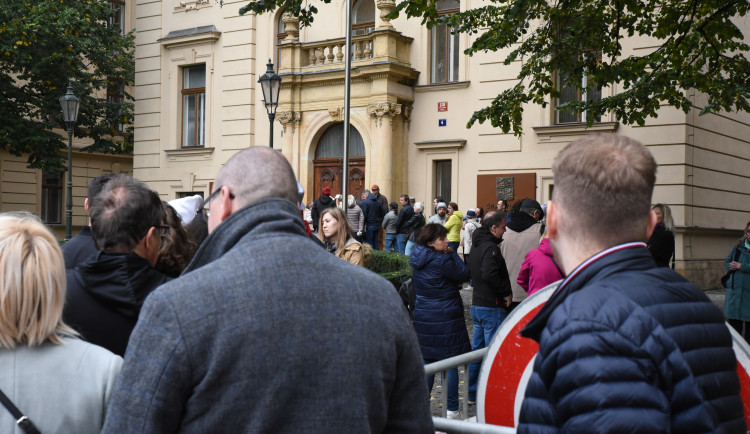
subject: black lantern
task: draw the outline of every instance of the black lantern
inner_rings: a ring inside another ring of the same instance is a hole
[[[270,125],[270,131],[269,146],[273,149],[273,125],[278,104],[281,81],[281,77],[274,72],[273,65],[270,58],[269,61],[266,73],[259,78],[258,83],[260,83],[263,95],[264,104],[269,117]]]
[[[73,94],[72,83],[69,82],[66,94],[59,98],[63,115],[64,122],[66,122],[69,141],[68,146],[67,186],[66,209],[66,226],[65,241],[69,240],[72,235],[72,143],[73,129],[77,120],[80,103],[80,99]]]

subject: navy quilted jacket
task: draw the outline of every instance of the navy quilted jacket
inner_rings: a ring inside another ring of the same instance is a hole
[[[592,257],[572,272],[538,314],[520,334],[538,341],[540,346],[520,414],[519,433],[562,432],[673,433],[746,432],[739,382],[735,371],[737,364],[730,335],[721,313],[707,297],[678,274],[667,268],[657,268],[644,243],[630,243],[611,248]]]
[[[413,268],[413,282],[416,295],[414,318],[414,323],[424,360],[440,360],[471,351],[464,315],[463,304],[460,294],[461,283],[469,280],[468,269],[455,252],[447,253],[437,252],[433,248],[420,245],[416,245],[410,257],[410,263]]]

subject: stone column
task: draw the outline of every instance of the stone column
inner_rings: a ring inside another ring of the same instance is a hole
[[[370,184],[377,183],[381,189],[381,193],[387,196],[393,202],[394,188],[394,176],[393,153],[394,149],[393,142],[393,118],[401,113],[401,104],[387,103],[372,104],[367,107],[367,112],[373,119],[375,125],[373,147],[370,157]]]
[[[276,113],[276,118],[283,127],[282,153],[287,159],[293,167],[296,167],[293,160],[293,156],[295,137],[297,127],[300,123],[302,113],[294,111],[285,111]]]

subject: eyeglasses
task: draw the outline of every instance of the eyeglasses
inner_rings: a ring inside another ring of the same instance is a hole
[[[210,216],[210,203],[212,199],[218,195],[221,191],[223,187],[219,187],[213,191],[203,202],[201,206],[197,211],[197,212],[201,217],[206,222],[206,218]],[[233,193],[229,192],[229,198],[234,199],[235,197]]]
[[[160,229],[161,235],[160,233],[161,238],[165,238],[168,234],[170,229],[170,226],[165,224],[158,226],[159,231]]]

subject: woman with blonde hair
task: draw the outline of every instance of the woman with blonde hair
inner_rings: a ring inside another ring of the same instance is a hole
[[[672,268],[675,268],[672,260],[675,250],[674,226],[669,205],[659,203],[652,206],[652,212],[656,215],[657,223],[647,245],[657,265],[661,267],[669,267],[672,261]]]
[[[372,248],[369,244],[358,242],[352,235],[350,226],[348,222],[347,215],[339,208],[328,208],[321,213],[318,236],[320,240],[324,245],[326,249],[342,259],[357,265],[364,266],[371,256]]]
[[[62,314],[66,293],[66,277],[63,257],[57,241],[49,230],[33,215],[26,213],[2,213],[0,217],[0,389],[21,413],[40,431],[46,433],[98,433],[102,428],[107,404],[123,360],[105,349],[82,341],[76,337],[76,333],[63,322]],[[15,429],[17,418],[0,405],[0,432],[21,432]]]

